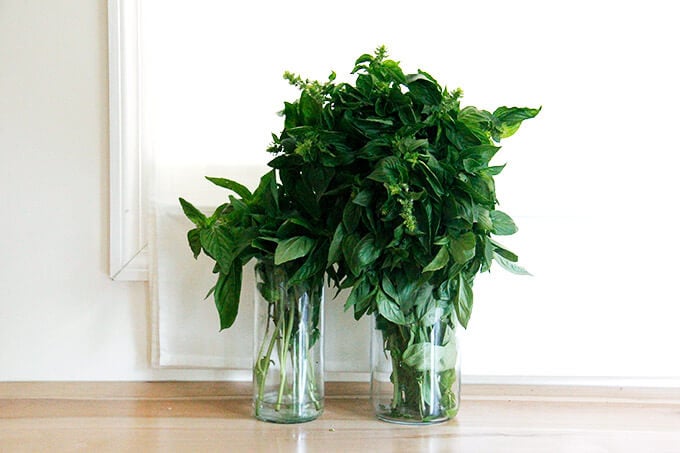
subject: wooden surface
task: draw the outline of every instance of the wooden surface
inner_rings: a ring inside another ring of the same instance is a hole
[[[50,451],[122,452],[133,451],[317,452],[566,452],[680,452],[680,389],[659,389],[469,385],[463,387],[461,411],[453,422],[423,427],[401,426],[378,421],[374,418],[367,396],[367,384],[327,383],[326,411],[319,420],[299,425],[277,425],[254,420],[250,414],[250,385],[241,383],[187,382],[169,383],[0,383],[0,452]]]

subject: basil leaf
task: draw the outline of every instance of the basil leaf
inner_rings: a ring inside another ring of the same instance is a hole
[[[406,325],[407,323],[403,313],[397,304],[386,296],[386,295],[382,290],[378,289],[376,296],[376,302],[379,314],[393,323],[400,325]]]
[[[493,251],[512,262],[518,262],[518,256],[512,252],[508,250],[504,246],[490,238],[488,240],[494,247]]]
[[[236,246],[234,240],[230,235],[228,229],[214,227],[201,230],[199,236],[201,245],[206,254],[215,260],[219,266],[222,273],[228,272],[232,265],[234,259]]]
[[[362,279],[359,283],[354,285],[351,292],[346,301],[344,306],[344,310],[346,310],[353,306],[357,304],[361,305],[366,298],[370,295],[371,289],[370,285],[366,279]]]
[[[275,251],[274,264],[279,265],[307,255],[313,247],[315,242],[313,239],[305,236],[298,236],[292,238],[286,239],[279,242]]]
[[[460,153],[464,159],[463,163],[465,167],[467,160],[467,168],[471,168],[474,171],[486,167],[495,154],[500,150],[500,147],[486,144],[487,145],[480,145],[466,148]]]
[[[501,211],[495,210],[489,213],[493,226],[491,232],[497,235],[511,235],[517,232],[518,229],[511,217]]]
[[[228,274],[220,273],[214,292],[214,297],[220,320],[220,331],[232,326],[237,316],[238,312],[240,297],[242,278],[242,268],[239,262],[234,264]]]
[[[493,116],[497,119],[500,124],[499,131],[497,135],[498,140],[512,136],[519,128],[522,122],[527,119],[534,118],[541,110],[541,106],[537,109],[530,108],[510,107],[499,107],[493,112]]]
[[[461,271],[458,275],[457,290],[454,299],[454,305],[457,318],[463,328],[467,328],[467,327],[471,313],[473,302],[473,294],[471,286]]]
[[[444,346],[438,345],[428,342],[415,343],[407,347],[402,356],[403,361],[409,366],[421,372],[427,372],[438,373],[443,371],[455,369],[457,358],[456,342],[450,341]]]
[[[513,262],[505,258],[497,252],[495,250],[494,255],[494,260],[505,269],[512,273],[519,275],[532,275],[527,270]]]
[[[468,232],[458,237],[452,238],[449,243],[449,250],[455,262],[459,264],[465,264],[474,257],[475,251],[476,239],[474,233]]]
[[[315,125],[320,123],[321,117],[321,106],[316,99],[314,99],[305,89],[301,94],[299,106],[301,117],[305,125]]]
[[[249,189],[239,183],[229,179],[224,178],[212,177],[206,177],[207,180],[220,187],[225,188],[231,190],[237,194],[246,201],[252,198],[252,194]]]
[[[407,169],[403,162],[397,156],[388,156],[379,161],[374,170],[367,176],[367,178],[375,181],[390,184],[394,184],[403,180],[406,179]]]
[[[414,100],[425,105],[437,105],[441,103],[442,97],[441,90],[437,84],[432,78],[421,72],[415,74],[406,76],[406,84],[409,89],[409,93]]]
[[[327,260],[327,267],[330,267],[334,263],[338,261],[341,257],[341,248],[342,242],[345,236],[345,232],[343,224],[339,223],[335,231],[329,248]]]
[[[356,246],[355,251],[352,257],[352,261],[354,261],[356,269],[359,269],[367,266],[374,262],[380,255],[381,251],[375,244],[374,238],[370,234],[363,237]]]
[[[369,207],[370,204],[373,197],[372,191],[365,189],[358,193],[352,200],[354,204],[365,207]]]
[[[358,226],[361,219],[361,208],[357,205],[351,202],[350,202],[345,205],[342,216],[342,222],[344,225],[346,232],[351,233],[355,231]]]
[[[194,258],[196,258],[200,255],[201,249],[200,232],[201,231],[197,228],[191,230],[187,232],[187,237],[189,245],[193,253]]]
[[[442,246],[433,260],[423,269],[422,273],[428,272],[432,272],[440,269],[444,267],[448,264],[449,258],[450,256],[446,246]]]
[[[326,266],[326,257],[327,253],[324,247],[318,247],[310,253],[308,257],[303,264],[290,278],[287,284],[290,287],[301,283],[312,278],[316,275],[320,275],[324,270]]]
[[[198,227],[203,227],[207,225],[207,217],[194,206],[183,198],[179,198],[179,201],[186,217],[191,221]]]
[[[399,304],[400,299],[397,290],[392,282],[388,276],[384,274],[382,281],[382,288],[385,293],[392,299]]]

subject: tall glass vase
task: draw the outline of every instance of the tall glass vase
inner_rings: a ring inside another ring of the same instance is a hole
[[[254,396],[254,416],[260,420],[277,423],[297,423],[315,420],[323,411],[324,403],[323,350],[323,309],[324,301],[323,278],[291,285],[285,267],[275,265],[270,261],[261,260],[255,266],[256,279],[253,382]]]
[[[429,424],[443,422],[455,417],[459,409],[460,393],[460,371],[459,336],[460,326],[447,315],[407,325],[398,325],[376,313],[372,333],[371,362],[371,397],[376,416],[383,421],[405,424]]]

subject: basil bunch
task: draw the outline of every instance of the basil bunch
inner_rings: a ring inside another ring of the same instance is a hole
[[[299,203],[290,197],[276,181],[276,171],[272,170],[263,176],[256,190],[252,193],[244,186],[229,179],[207,177],[212,183],[236,193],[238,197],[229,194],[229,201],[219,206],[209,218],[181,197],[180,202],[185,214],[196,226],[186,235],[195,259],[202,252],[215,261],[213,273],[217,274],[217,281],[206,297],[213,295],[220,318],[220,329],[226,329],[232,325],[238,313],[242,281],[242,269],[253,257],[264,267],[277,266],[288,278],[287,284],[289,289],[304,292],[312,289],[316,292],[317,282],[323,281],[326,260],[330,242],[330,233],[325,230],[320,218],[310,218],[299,211]],[[275,304],[273,296],[266,299]]]
[[[385,48],[381,47],[373,54],[360,56],[352,72],[357,74],[355,84],[334,83],[335,73],[324,83],[305,80],[289,73],[284,76],[301,90],[299,100],[284,105],[285,127],[269,150],[278,156],[269,163],[280,174],[284,191],[299,202],[306,215],[333,229],[325,270],[339,288],[352,288],[345,306],[353,309],[355,318],[374,313],[397,325],[409,326],[441,309],[467,327],[473,303],[472,285],[475,274],[489,270],[492,260],[514,273],[525,274],[525,270],[516,264],[518,257],[493,239],[491,235],[510,235],[518,230],[508,214],[497,209],[494,179],[505,166],[490,166],[491,159],[499,150],[498,142],[516,132],[523,120],[535,117],[541,109],[509,107],[500,107],[492,113],[469,106],[460,108],[461,90],[448,91],[424,70],[406,76],[396,61],[388,59]]]
[[[454,414],[458,406],[451,388],[456,379],[454,334],[457,323],[467,328],[473,305],[473,280],[478,273],[489,270],[493,261],[513,273],[526,274],[515,255],[493,237],[513,234],[518,230],[510,216],[497,209],[494,179],[505,167],[489,163],[500,148],[497,143],[515,133],[523,121],[537,116],[541,108],[500,107],[491,112],[460,104],[461,90],[446,90],[426,71],[405,75],[397,61],[389,60],[384,46],[374,53],[361,55],[354,66],[355,83],[337,83],[333,72],[326,82],[310,81],[288,72],[283,76],[300,89],[299,99],[283,104],[284,128],[267,150],[275,156],[269,164],[273,170],[264,177],[254,194],[232,180],[209,178],[212,182],[236,193],[209,218],[180,198],[185,214],[197,225],[187,236],[195,257],[202,251],[214,260],[218,280],[213,290],[222,328],[230,327],[237,313],[243,265],[253,257],[269,265],[284,266],[289,286],[311,284],[325,273],[338,289],[351,289],[345,305],[358,320],[365,314],[376,315],[376,327],[382,331],[384,348],[392,358],[393,416],[404,418],[418,414]],[[435,371],[425,365],[437,362]]]
[[[523,120],[535,117],[541,109],[499,107],[493,113],[470,106],[460,108],[461,90],[447,91],[427,72],[405,75],[397,62],[389,59],[383,46],[372,55],[364,54],[354,63],[355,84],[334,83],[334,72],[325,83],[310,81],[289,73],[284,76],[302,91],[298,100],[284,105],[285,127],[269,150],[277,155],[269,164],[279,172],[285,193],[299,202],[305,214],[333,230],[325,267],[337,288],[352,288],[345,305],[358,320],[365,314],[375,314],[377,327],[382,333],[382,344],[392,363],[391,381],[393,390],[390,406],[375,409],[395,420],[437,420],[454,416],[459,407],[454,386],[457,378],[455,333],[457,323],[467,328],[473,305],[473,280],[478,272],[488,271],[493,260],[514,273],[527,274],[517,263],[517,256],[492,238],[517,232],[513,219],[497,208],[494,179],[505,167],[489,165],[499,148],[498,142],[516,132]]]

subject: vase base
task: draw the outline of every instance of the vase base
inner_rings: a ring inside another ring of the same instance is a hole
[[[413,419],[409,418],[397,417],[381,414],[377,414],[377,418],[382,421],[396,424],[409,425],[430,425],[443,423],[449,421],[451,417],[446,417],[429,420]]]
[[[457,407],[456,409],[438,413],[423,417],[419,412],[414,412],[407,410],[393,410],[388,406],[380,405],[380,409],[376,410],[376,415],[379,420],[391,423],[406,425],[427,425],[443,423],[448,421],[454,418],[457,412]]]
[[[323,412],[323,408],[318,408],[314,403],[302,404],[278,404],[259,401],[255,404],[254,411],[254,417],[259,420],[267,422],[282,424],[290,424],[310,422],[318,418]]]

